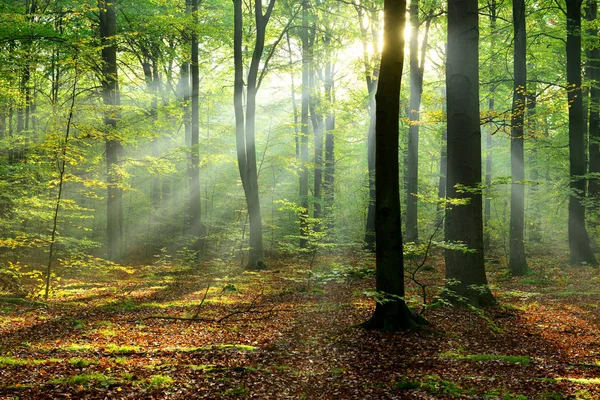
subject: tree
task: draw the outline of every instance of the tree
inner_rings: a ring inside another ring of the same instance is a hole
[[[199,157],[199,74],[198,35],[195,26],[191,33],[191,61],[190,65],[191,81],[191,149],[189,175],[190,202],[189,206],[190,220],[190,233],[194,240],[192,248],[199,257],[203,246],[203,230],[201,210],[200,176]],[[191,0],[191,9],[194,23],[198,24],[198,14],[199,0]]]
[[[104,114],[104,123],[107,129],[105,143],[107,175],[107,239],[108,245],[107,258],[118,263],[121,259],[121,248],[123,229],[122,223],[123,217],[123,207],[122,203],[123,191],[120,185],[119,160],[122,150],[122,144],[116,131],[119,117],[120,96],[119,92],[117,62],[116,23],[116,10],[115,3],[104,0],[98,0],[100,28],[100,37],[102,45],[102,72],[101,81],[102,85],[103,101],[106,108]]]
[[[355,3],[354,6],[357,12],[360,34],[363,50],[362,60],[369,101],[368,103],[369,119],[369,123],[367,135],[367,158],[369,195],[369,199],[367,207],[367,215],[364,240],[365,244],[365,248],[371,251],[375,251],[375,222],[376,218],[375,201],[376,194],[375,179],[375,156],[376,138],[375,131],[376,109],[375,95],[377,90],[380,71],[380,50],[379,35],[380,31],[379,8],[373,3],[362,4]],[[370,42],[373,47],[373,55],[368,50]]]
[[[310,33],[308,24],[309,12],[309,7],[308,0],[302,0],[302,29],[301,33],[302,51],[302,95],[301,100],[300,159],[299,192],[301,205],[300,220],[300,248],[306,248],[308,241],[308,205],[309,176],[308,165],[309,113],[310,91],[309,78],[312,61],[311,50],[309,43],[309,37]]]
[[[598,28],[591,25],[587,31],[588,39],[593,42],[588,45],[586,51],[587,60],[586,75],[590,89],[589,92],[589,127],[588,131],[589,139],[589,161],[588,172],[591,174],[600,174],[600,48],[597,44],[598,38]],[[589,180],[588,189],[588,194],[590,198],[596,201],[600,200],[600,178],[596,177]],[[598,6],[596,1],[587,0],[586,19],[592,24],[597,20],[597,10]],[[593,208],[598,209],[597,205]]]
[[[493,140],[492,131],[495,106],[495,101],[494,94],[496,85],[493,83],[490,92],[490,96],[488,101],[489,129],[486,129],[485,185],[484,196],[484,249],[490,249],[490,233],[491,229],[490,225],[491,217],[491,194],[493,159]],[[493,46],[497,35],[497,19],[498,9],[496,0],[492,0],[488,2],[489,13],[491,44],[490,65],[491,69],[496,67],[496,50]]]
[[[598,264],[591,248],[585,224],[585,210],[583,202],[585,195],[585,169],[584,118],[582,93],[581,60],[581,0],[566,0],[567,34],[566,48],[567,60],[567,80],[569,112],[569,140],[570,190],[568,210],[568,229],[570,256],[570,263],[576,265],[585,263],[593,265]]]
[[[419,27],[420,23],[419,18],[419,0],[411,0],[410,5],[410,20],[411,26],[410,49],[410,89],[409,112],[408,155],[407,153],[407,181],[406,240],[409,242],[414,242],[418,240],[418,192],[419,142],[419,131],[421,98],[423,90],[423,79],[425,63],[425,57],[427,45],[429,29],[432,17],[431,12],[426,21],[426,26],[422,42],[421,57],[419,59]]]
[[[254,1],[255,25],[256,32],[254,48],[246,81],[246,113],[244,118],[243,100],[244,90],[242,49],[243,43],[243,23],[242,0],[234,0],[234,67],[235,71],[234,92],[234,102],[236,126],[236,143],[238,166],[245,195],[249,219],[249,249],[247,269],[259,269],[264,267],[264,259],[262,224],[258,186],[258,177],[256,161],[255,127],[256,107],[256,94],[264,74],[258,75],[265,44],[266,28],[275,4],[275,0],[270,0],[264,12],[262,2]],[[263,73],[267,66],[263,66]]]
[[[376,291],[383,297],[377,304],[373,315],[363,326],[370,329],[374,329],[394,331],[414,328],[425,321],[409,309],[404,300],[404,275],[399,188],[398,146],[399,134],[399,102],[404,53],[403,33],[405,24],[406,1],[384,0],[384,46],[381,59],[380,77],[376,98],[377,105],[375,130],[376,134]]]
[[[494,303],[494,299],[487,285],[484,263],[481,179],[481,134],[479,114],[478,34],[478,7],[477,0],[448,0],[448,31],[446,73],[447,111],[447,198],[460,200],[463,204],[447,207],[445,228],[446,242],[465,244],[467,249],[447,249],[445,254],[446,264],[446,293],[449,298],[463,300],[474,306],[486,306]]]
[[[513,276],[521,276],[527,273],[528,269],[525,254],[524,239],[525,209],[525,188],[524,181],[525,177],[524,152],[524,120],[526,109],[526,82],[527,78],[526,63],[526,36],[525,13],[525,0],[513,0],[514,53],[514,64],[513,69],[514,80],[513,99],[511,119],[511,174],[512,178],[511,191],[510,244],[509,270]]]

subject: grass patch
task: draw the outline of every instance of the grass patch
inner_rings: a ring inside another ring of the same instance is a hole
[[[500,293],[504,295],[505,296],[512,297],[525,298],[529,298],[539,296],[541,296],[541,293],[535,292],[530,292],[514,290],[515,291],[504,291]]]
[[[423,381],[417,381],[408,379],[397,381],[392,385],[393,389],[401,391],[406,390],[417,390],[426,392],[435,395],[441,395],[454,397],[458,397],[473,392],[470,390],[464,389],[450,381],[441,380],[438,376],[426,376]]]
[[[11,357],[2,356],[0,359],[0,367],[7,367],[26,366],[39,365],[48,363],[52,363],[61,362],[62,360],[57,358],[43,359],[26,359]]]
[[[139,352],[141,347],[137,346],[125,345],[120,345],[110,344],[108,345],[107,345],[105,350],[107,353],[114,354],[134,354]]]
[[[458,360],[464,360],[485,362],[494,361],[500,361],[510,363],[520,364],[526,366],[531,363],[531,358],[526,356],[514,356],[491,354],[464,354],[464,350],[458,348],[458,351],[452,351],[441,353],[440,356],[442,358],[448,358]]]
[[[116,383],[115,379],[101,373],[90,373],[88,374],[80,374],[69,377],[54,379],[50,380],[50,383],[55,384],[69,385],[78,386],[84,386],[86,387],[95,384],[105,387],[109,386]]]
[[[239,344],[222,344],[218,345],[213,345],[194,347],[174,347],[168,348],[169,351],[178,352],[186,352],[184,353],[198,352],[216,350],[230,350],[242,352],[249,352],[256,351],[258,348],[255,346]]]
[[[145,386],[150,390],[154,390],[163,389],[169,387],[173,385],[174,381],[171,377],[164,375],[153,375],[148,381],[147,385]]]
[[[81,358],[77,358],[77,357],[69,360],[69,363],[74,366],[77,367],[81,368],[86,367],[92,364],[96,364],[96,362],[95,362]]]
[[[250,392],[250,388],[243,386],[235,386],[237,387],[230,388],[226,390],[226,391],[222,393],[223,396],[238,397],[245,397],[249,396]]]
[[[85,352],[90,350],[94,347],[89,344],[79,344],[75,343],[70,345],[64,346],[62,348],[63,350],[73,352]]]

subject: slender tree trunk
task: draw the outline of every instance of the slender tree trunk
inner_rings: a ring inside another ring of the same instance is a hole
[[[419,0],[411,0],[410,5],[410,17],[411,29],[410,46],[410,56],[409,60],[410,68],[410,89],[409,112],[408,152],[407,157],[407,205],[405,217],[406,229],[406,242],[416,242],[418,239],[418,200],[417,196],[418,192],[418,163],[420,106],[422,89],[422,81],[421,70],[419,64],[418,44],[419,36]]]
[[[524,241],[525,205],[525,187],[524,183],[525,177],[524,154],[524,121],[526,106],[526,82],[527,78],[526,55],[525,0],[513,0],[514,53],[514,84],[511,123],[511,173],[512,177],[511,192],[510,243],[509,270],[513,276],[521,276],[527,273],[529,269],[526,262]]]
[[[314,138],[314,170],[313,193],[313,215],[315,222],[313,229],[315,231],[321,231],[321,224],[319,220],[322,216],[322,209],[323,201],[322,197],[323,177],[323,120],[322,107],[317,88],[314,68],[310,70],[310,112]]]
[[[191,61],[190,66],[192,90],[191,91],[191,147],[190,158],[189,179],[190,201],[189,205],[190,225],[190,233],[193,238],[193,249],[196,253],[197,257],[200,258],[203,245],[203,229],[201,211],[200,177],[199,160],[199,73],[198,36],[195,30],[192,30],[191,37]],[[191,0],[191,11],[193,15],[193,20],[198,24],[198,10],[199,0]]]
[[[300,220],[300,248],[307,248],[308,224],[308,175],[308,135],[310,89],[309,80],[310,58],[308,16],[308,0],[303,0],[302,7],[302,30],[301,34],[302,50],[302,88],[301,111],[300,160],[299,192],[301,205]]]
[[[448,139],[447,152],[447,194],[449,199],[466,199],[468,204],[449,206],[446,211],[446,240],[453,243],[463,243],[471,251],[446,250],[446,295],[450,300],[460,302],[465,301],[474,306],[485,306],[495,303],[494,299],[487,285],[484,263],[483,240],[482,197],[479,187],[481,183],[481,136],[479,112],[478,23],[478,0],[448,0],[448,43],[446,69]],[[467,191],[459,191],[459,186],[466,187]]]
[[[537,130],[536,117],[537,97],[536,90],[531,88],[532,85],[529,85],[527,100],[527,115],[528,123],[526,124],[534,143],[531,149],[531,155],[530,157],[532,165],[530,176],[532,183],[530,190],[531,205],[529,214],[529,232],[528,237],[530,242],[540,243],[542,239],[541,228],[541,215],[540,202],[536,201],[537,197],[540,174],[538,162],[538,151],[536,145]]]
[[[586,51],[587,59],[586,74],[590,88],[589,101],[589,137],[588,141],[589,149],[589,164],[588,166],[590,174],[600,174],[600,68],[600,47],[589,47]],[[599,210],[597,203],[600,200],[600,178],[596,177],[589,179],[588,187],[588,195],[594,202],[593,210]],[[593,0],[587,0],[586,19],[591,23],[597,20],[597,2]],[[589,37],[598,38],[598,28],[591,27],[587,33]],[[595,218],[590,219],[590,225],[597,226]]]
[[[366,250],[375,251],[375,230],[376,212],[375,207],[376,189],[375,182],[376,136],[375,132],[376,106],[375,95],[378,87],[379,71],[379,60],[377,56],[379,48],[378,44],[379,40],[379,21],[378,14],[376,9],[372,10],[369,16],[370,28],[365,25],[366,15],[360,6],[356,6],[361,34],[363,49],[363,60],[365,77],[369,100],[369,124],[367,136],[367,155],[369,198],[368,203],[364,242]],[[369,49],[369,36],[374,49],[375,56],[370,56]]]
[[[255,130],[256,102],[256,96],[258,88],[258,75],[261,58],[264,50],[265,34],[266,28],[276,0],[270,0],[264,13],[261,1],[255,1],[255,18],[256,24],[255,45],[248,71],[246,98],[246,114],[244,119],[243,102],[244,83],[243,74],[242,43],[243,23],[242,0],[233,0],[234,8],[234,68],[235,72],[234,89],[234,104],[236,123],[236,145],[239,171],[245,194],[248,211],[249,229],[249,249],[247,269],[260,269],[265,267],[263,245],[262,222],[258,185],[258,177],[256,159]]]
[[[569,197],[568,218],[568,232],[571,264],[577,265],[585,263],[593,265],[598,265],[591,248],[585,224],[585,209],[583,203],[585,196],[585,180],[583,176],[585,172],[584,118],[581,83],[581,0],[566,0],[567,24],[567,73],[569,117],[570,186],[571,193]]]
[[[492,185],[493,153],[493,120],[495,109],[495,97],[496,85],[493,84],[490,91],[490,97],[488,101],[489,115],[490,121],[486,130],[486,149],[485,172],[484,207],[484,250],[490,249],[491,241],[491,225],[490,227],[491,215]],[[490,27],[492,42],[493,43],[497,36],[497,13],[498,13],[496,0],[491,0],[489,4],[490,11]],[[496,58],[495,49],[492,48],[492,52],[490,60],[493,69],[496,64],[495,62]]]
[[[335,172],[335,156],[334,151],[335,143],[334,138],[335,120],[334,103],[335,99],[334,94],[334,68],[332,60],[328,60],[325,67],[325,74],[324,91],[326,106],[325,129],[325,151],[324,174],[323,182],[324,200],[324,212],[327,219],[328,229],[333,229],[334,225],[332,214],[335,196],[334,186]],[[325,42],[325,46],[329,46],[331,38],[327,37]]]
[[[386,301],[377,302],[374,314],[363,326],[367,328],[394,331],[413,328],[424,321],[409,310],[404,300],[404,274],[399,185],[398,147],[399,137],[399,101],[404,55],[404,45],[403,34],[405,22],[406,0],[395,1],[384,0],[384,39],[386,44],[382,54],[380,84],[377,89],[376,142],[376,241],[376,290]]]
[[[443,128],[441,140],[440,151],[439,175],[438,188],[438,200],[445,200],[447,193],[447,124]],[[445,212],[445,207],[442,202],[438,202],[436,222],[440,222],[443,215],[442,213]],[[443,92],[442,115],[445,121],[447,119],[446,98],[446,92],[444,87]]]
[[[116,14],[115,3],[104,0],[98,0],[100,20],[100,33],[102,46],[102,83],[103,101],[106,108],[104,115],[104,122],[107,129],[106,138],[107,194],[107,235],[108,247],[107,256],[111,261],[120,262],[122,249],[121,250],[123,227],[122,196],[123,192],[120,183],[119,167],[122,145],[116,133],[118,119],[120,118],[120,99],[118,83],[117,60],[117,45],[115,40],[116,32]]]

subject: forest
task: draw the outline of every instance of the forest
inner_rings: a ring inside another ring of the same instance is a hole
[[[0,5],[0,399],[113,398],[156,399],[600,399],[600,25],[595,0],[195,0],[1,0]]]

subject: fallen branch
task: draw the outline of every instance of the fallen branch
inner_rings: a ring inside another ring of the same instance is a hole
[[[202,322],[215,323],[219,324],[228,319],[237,315],[252,314],[267,314],[279,312],[290,311],[285,309],[275,309],[275,305],[268,310],[262,309],[256,303],[259,298],[263,296],[263,290],[258,294],[244,307],[235,308],[230,312],[219,318],[203,318],[199,317],[200,312],[209,290],[208,286],[203,297],[193,316],[188,317],[165,315],[151,315],[141,319],[137,319],[133,322],[149,320],[150,319],[156,319],[173,320],[195,322]],[[245,318],[242,320],[257,320],[265,318]]]

